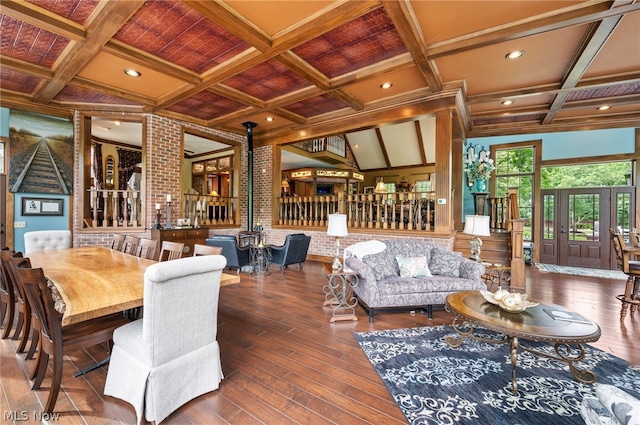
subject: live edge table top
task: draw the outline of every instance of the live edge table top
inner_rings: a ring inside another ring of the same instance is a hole
[[[551,306],[540,304],[534,307],[529,307],[525,311],[517,313],[510,313],[493,304],[487,302],[479,291],[462,291],[449,295],[446,299],[446,306],[448,310],[473,323],[511,337],[518,337],[530,340],[557,343],[582,343],[598,341],[602,332],[595,322],[579,323],[555,319],[545,312],[544,309],[567,310],[559,306]]]

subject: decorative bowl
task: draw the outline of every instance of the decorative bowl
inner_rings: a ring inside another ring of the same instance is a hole
[[[527,308],[539,305],[539,303],[531,302],[526,300],[528,294],[511,293],[500,288],[495,294],[489,291],[480,291],[485,300],[508,312],[515,313],[522,312]]]

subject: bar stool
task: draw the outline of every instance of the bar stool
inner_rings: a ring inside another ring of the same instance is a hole
[[[622,302],[622,306],[620,314],[622,321],[627,313],[629,307],[632,315],[640,307],[640,261],[629,261],[630,253],[624,249],[625,243],[623,236],[610,228],[611,239],[614,250],[616,254],[618,268],[629,276],[626,282],[624,294],[615,297]]]

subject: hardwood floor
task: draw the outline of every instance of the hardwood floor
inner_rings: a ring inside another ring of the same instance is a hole
[[[432,321],[418,313],[391,313],[377,316],[374,324],[370,324],[361,307],[356,311],[360,321],[329,324],[331,310],[322,307],[324,279],[319,262],[308,262],[301,272],[295,267],[282,272],[275,266],[270,276],[256,277],[241,273],[241,283],[221,288],[218,335],[225,377],[219,390],[205,395],[187,404],[169,417],[163,424],[399,424],[407,422],[352,336],[352,332],[396,328],[450,324],[453,317],[442,309],[435,310]],[[637,344],[640,338],[640,312],[619,322],[620,303],[613,296],[623,291],[624,280],[609,280],[541,272],[534,267],[527,267],[527,284],[529,297],[538,301],[563,305],[597,322],[602,329],[602,338],[592,345],[639,365],[640,353]],[[119,400],[102,395],[107,369],[103,367],[79,378],[72,378],[73,373],[105,357],[108,353],[103,345],[71,354],[65,360],[61,391],[56,406],[59,417],[50,422],[57,424],[135,424],[135,415],[131,406]],[[34,362],[15,352],[17,341],[0,340],[1,404],[3,422],[11,423],[11,419],[25,416],[30,420],[13,423],[39,423],[36,417],[47,397],[50,374],[45,379],[41,390],[31,391],[27,377]]]

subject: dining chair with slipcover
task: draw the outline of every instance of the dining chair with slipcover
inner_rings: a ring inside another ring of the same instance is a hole
[[[144,280],[143,317],[116,330],[113,336],[114,344],[103,394],[124,400],[134,407],[139,425],[144,414],[146,420],[158,424],[182,405],[203,394],[217,389],[223,377],[217,334],[218,303],[221,275],[226,263],[224,256],[195,256],[154,264],[145,269]]]
[[[57,249],[72,248],[72,235],[70,230],[41,230],[37,231],[26,232],[24,235],[24,251],[25,255],[35,251],[43,251]]]

